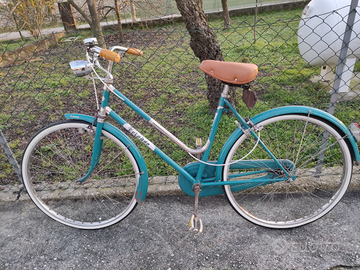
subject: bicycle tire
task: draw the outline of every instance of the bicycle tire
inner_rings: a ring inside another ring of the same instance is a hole
[[[140,170],[136,159],[127,147],[114,135],[104,130],[101,137],[103,141],[102,152],[97,165],[89,177],[81,183],[77,181],[86,174],[90,165],[95,131],[94,133],[89,123],[75,120],[70,120],[53,124],[39,131],[28,144],[24,152],[22,162],[22,173],[24,185],[30,197],[40,210],[53,219],[66,225],[81,229],[98,229],[110,226],[122,220],[132,212],[137,204],[135,194],[139,181]]]
[[[254,151],[243,161],[238,162],[240,166],[226,165],[223,170],[223,181],[250,179],[257,179],[258,183],[246,186],[241,184],[231,187],[226,184],[223,188],[229,202],[240,215],[251,222],[264,227],[281,229],[298,227],[312,222],[320,218],[333,209],[343,196],[350,182],[352,173],[352,158],[344,137],[340,134],[325,121],[305,115],[289,114],[266,119],[257,125],[263,128],[260,132],[261,140],[282,164],[286,165],[290,177],[295,175],[296,179],[265,184],[260,177],[278,177],[282,172],[274,167],[270,168],[269,164],[265,164],[265,160],[272,160],[262,147],[258,145]],[[253,147],[257,141],[253,137],[242,134],[235,142],[228,152],[226,159],[226,164],[245,156]],[[258,172],[253,177],[236,175],[240,172],[239,167],[244,169],[240,171],[249,173]],[[245,170],[241,163],[250,162]],[[261,174],[260,170],[266,171]]]

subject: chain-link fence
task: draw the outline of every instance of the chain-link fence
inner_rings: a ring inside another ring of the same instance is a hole
[[[75,0],[71,1],[61,0],[39,0],[35,7],[25,9],[22,13],[13,12],[14,4],[19,2],[15,0],[2,0],[0,4],[0,39],[12,39],[8,32],[16,31],[22,37],[31,37],[29,30],[29,20],[33,22],[31,28],[42,33],[49,33],[45,30],[50,27],[55,28],[59,31],[63,31],[63,24],[72,24],[72,29],[81,29],[88,28],[91,20],[86,0]],[[147,25],[149,21],[164,21],[180,17],[180,13],[174,0],[117,0],[122,23]],[[310,0],[241,0],[243,1],[227,0],[229,12],[237,12],[249,8],[269,8],[285,5],[300,5],[304,6]],[[95,0],[100,20],[103,26],[111,25],[110,26],[116,25],[118,20],[114,0]],[[203,9],[209,15],[222,13],[223,8],[220,0],[207,0],[203,2]],[[61,14],[61,9],[65,9],[72,14],[73,18],[71,22],[65,21]],[[46,9],[39,8],[46,4],[50,6]],[[84,18],[84,14],[88,16],[88,21]],[[26,14],[28,21],[23,18]],[[76,7],[72,6],[72,2]],[[64,30],[68,30],[66,26]]]
[[[252,15],[231,18],[231,28],[224,29],[222,19],[210,21],[211,28],[215,31],[226,61],[251,62],[259,65],[259,73],[252,85],[252,90],[256,92],[258,100],[254,108],[250,110],[241,102],[242,88],[235,88],[237,109],[244,116],[253,116],[261,112],[278,106],[297,105],[311,106],[328,111],[335,75],[335,65],[322,54],[328,48],[332,49],[331,57],[340,54],[344,31],[348,19],[349,5],[342,10],[300,18],[303,9],[259,14],[255,23]],[[20,47],[22,51],[27,51],[27,44],[22,41],[3,41],[1,54],[0,87],[0,127],[14,156],[20,162],[22,153],[27,143],[38,130],[55,121],[64,120],[64,113],[72,112],[94,115],[96,107],[92,82],[85,79],[74,77],[69,67],[69,61],[84,59],[85,53],[82,39],[93,36],[91,31],[83,31],[60,37],[53,35],[47,42],[31,43],[30,52],[23,55],[18,52],[12,53],[14,46]],[[145,52],[143,57],[128,56],[114,67],[114,86],[186,144],[195,148],[195,138],[207,138],[213,117],[209,112],[204,75],[199,69],[199,61],[194,55],[189,45],[189,34],[181,22],[148,28],[124,29],[124,41],[121,46],[139,48]],[[192,161],[188,155],[142,120],[119,101],[113,97],[111,107],[172,158],[182,165]],[[353,121],[360,119],[358,85],[359,78],[357,74],[359,67],[351,60],[351,76],[343,84],[342,93],[338,94],[334,108],[334,115],[348,125]],[[150,176],[178,174],[143,145],[138,145],[147,163]],[[215,160],[223,144],[236,127],[234,120],[229,113],[220,124],[221,132],[217,136],[210,159]],[[18,181],[16,174],[3,149],[0,148],[0,185],[12,184]],[[119,33],[113,30],[105,31],[107,46],[119,45]],[[312,57],[308,62],[321,57],[320,66],[310,66],[301,55]],[[351,42],[357,42],[358,13],[357,13]],[[355,46],[350,53],[356,54],[359,48]],[[328,22],[335,14],[337,21]],[[310,18],[316,18],[313,26]],[[328,42],[324,37],[332,35]],[[345,59],[356,58],[353,54]],[[327,25],[326,31],[320,26]]]

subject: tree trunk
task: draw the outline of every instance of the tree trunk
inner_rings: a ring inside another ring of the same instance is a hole
[[[228,7],[227,0],[221,0],[222,4],[223,11],[224,23],[224,28],[230,28],[230,20],[229,11]]]
[[[136,15],[136,9],[135,5],[134,0],[130,0],[130,7],[131,11],[132,23],[136,23],[137,20]]]
[[[190,46],[195,54],[200,60],[201,62],[206,59],[223,61],[223,57],[219,42],[214,32],[208,25],[202,5],[202,0],[176,0],[177,6],[185,22],[186,27],[190,35]],[[217,110],[218,102],[220,98],[222,90],[222,83],[209,75],[205,75],[208,89],[207,93],[207,97],[209,104],[210,111],[214,113]],[[230,98],[230,102],[232,102],[234,98]],[[230,94],[232,94],[231,90]]]
[[[92,22],[91,20],[83,10],[72,0],[68,0],[68,1],[82,16],[90,26],[92,29]]]
[[[16,28],[18,31],[22,40],[24,39],[24,37],[21,32],[21,28],[19,27],[17,22],[16,17],[13,13],[12,15],[16,26]]]
[[[77,27],[76,25],[76,21],[73,13],[72,6],[69,2],[58,2],[58,7],[63,25],[66,32],[76,31]]]
[[[102,48],[106,48],[106,44],[103,35],[100,23],[100,21],[97,10],[96,5],[94,0],[87,0],[87,2],[91,17],[92,21],[92,30],[94,34],[97,39],[99,44]]]
[[[122,4],[122,2],[120,7],[118,2],[118,0],[114,0],[116,14],[117,16],[118,25],[118,29],[120,34],[120,42],[123,42],[123,32],[121,20],[121,15],[120,13]]]

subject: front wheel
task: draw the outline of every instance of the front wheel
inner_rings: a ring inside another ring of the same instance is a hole
[[[322,120],[303,115],[289,114],[267,119],[257,124],[263,128],[260,132],[260,139],[286,170],[289,176],[287,177],[271,158],[264,148],[258,145],[252,153],[243,160],[236,162],[252,150],[257,141],[251,136],[242,135],[234,143],[227,155],[223,175],[224,181],[249,181],[245,184],[228,185],[224,186],[224,192],[233,208],[243,217],[256,224],[271,228],[291,228],[301,226],[316,220],[330,211],[340,200],[344,194],[350,182],[352,173],[352,158],[344,137]],[[234,164],[228,165],[234,160]],[[286,179],[281,181],[276,180],[277,179]],[[269,179],[276,179],[272,182]]]
[[[139,180],[140,170],[136,160],[127,147],[116,137],[103,129],[101,138],[103,142],[101,155],[97,164],[90,176],[81,183],[77,181],[86,175],[90,166],[95,133],[88,123],[79,121],[66,121],[54,124],[42,130],[33,137],[24,152],[22,162],[22,174],[25,187],[30,197],[43,212],[55,220],[69,226],[82,229],[97,229],[106,227],[114,224],[125,218],[137,205],[135,194]]]

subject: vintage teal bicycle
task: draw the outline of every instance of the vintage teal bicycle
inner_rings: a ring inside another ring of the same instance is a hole
[[[257,66],[253,64],[204,60],[199,69],[223,82],[224,87],[208,138],[204,144],[197,138],[198,147],[193,149],[186,145],[132,102],[113,86],[112,62],[119,62],[125,53],[143,55],[140,50],[116,46],[108,50],[98,48],[96,38],[84,39],[87,60],[73,61],[70,65],[75,75],[99,79],[103,85],[103,96],[96,117],[71,113],[65,115],[67,120],[53,124],[39,131],[27,145],[22,158],[22,174],[24,185],[30,197],[43,212],[55,220],[69,226],[82,229],[98,229],[112,225],[122,220],[132,212],[138,203],[144,203],[148,186],[148,171],[142,154],[125,132],[140,141],[179,172],[179,184],[184,193],[195,197],[195,210],[190,220],[190,227],[201,232],[202,223],[197,214],[198,197],[224,194],[233,208],[242,216],[255,224],[271,228],[291,228],[301,226],[314,221],[328,213],[342,198],[351,180],[353,163],[359,164],[360,159],[356,138],[343,123],[331,115],[319,109],[302,106],[289,106],[272,109],[251,118],[241,116],[228,100],[229,85],[241,86],[255,79],[258,71]],[[110,108],[109,103],[110,94],[114,95],[154,127],[193,157],[195,161],[183,167],[172,159]],[[237,127],[224,145],[216,162],[208,159],[225,105],[233,115]],[[122,131],[105,120],[109,116],[121,126]],[[99,60],[106,58],[108,67],[104,68]],[[254,102],[252,98],[243,100]]]

